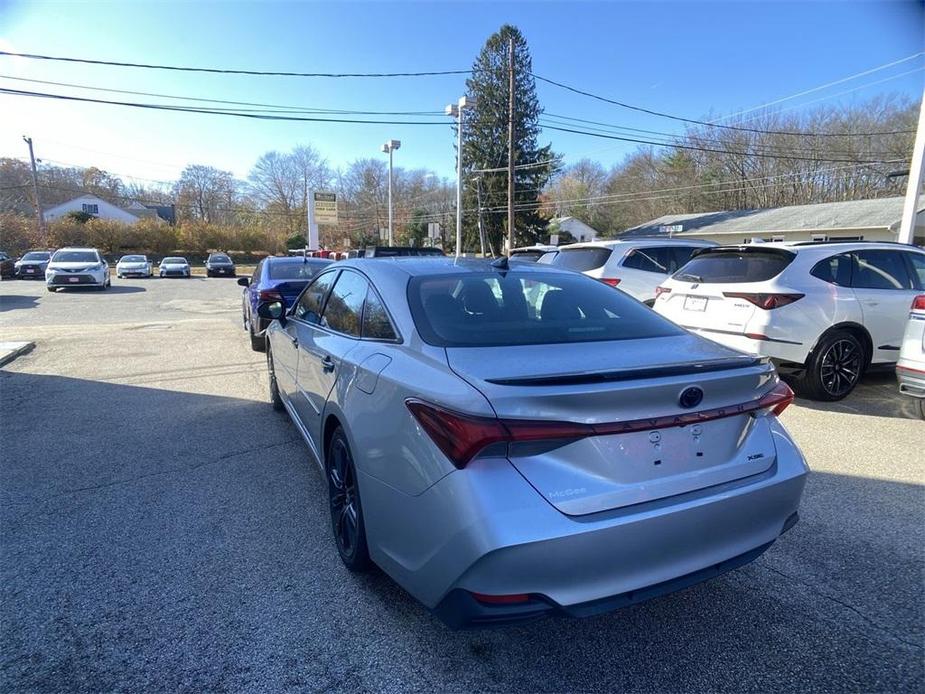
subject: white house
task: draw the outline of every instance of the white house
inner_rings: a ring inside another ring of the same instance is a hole
[[[52,221],[64,217],[73,212],[83,212],[98,218],[117,221],[128,224],[134,224],[143,218],[151,218],[161,222],[172,222],[172,206],[163,206],[147,205],[134,201],[126,208],[121,208],[94,195],[86,194],[63,203],[51,207],[44,210],[44,216],[47,221]]]
[[[772,241],[850,240],[897,241],[904,200],[903,196],[875,199],[801,205],[752,210],[738,210],[688,214],[666,215],[620,233],[619,238],[648,237],[665,237],[706,239],[722,244],[741,244],[755,240]],[[914,235],[916,244],[925,244],[925,209],[920,208],[917,213]]]
[[[552,219],[552,223],[557,225],[560,233],[567,232],[574,238],[574,242],[585,242],[597,240],[598,235],[598,231],[576,218],[569,216]]]

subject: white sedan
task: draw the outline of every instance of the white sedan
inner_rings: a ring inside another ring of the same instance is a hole
[[[182,257],[167,257],[160,262],[159,269],[159,273],[160,277],[176,276],[177,277],[190,277],[191,273],[190,266],[187,260]]]
[[[117,278],[122,278],[130,275],[149,278],[153,276],[153,263],[144,255],[129,255],[121,257],[116,266]]]

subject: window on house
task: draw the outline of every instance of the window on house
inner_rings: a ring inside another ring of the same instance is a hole
[[[98,215],[99,213],[99,208],[97,204],[82,203],[82,211],[87,214]]]

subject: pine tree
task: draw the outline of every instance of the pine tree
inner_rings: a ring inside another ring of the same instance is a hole
[[[515,83],[514,140],[515,186],[515,246],[542,241],[547,222],[538,213],[536,204],[539,194],[557,168],[558,162],[549,145],[539,146],[537,142],[540,128],[538,119],[542,112],[536,94],[529,48],[519,29],[510,25],[505,25],[489,38],[473,65],[471,77],[467,79],[467,94],[477,99],[476,107],[463,110],[463,209],[469,211],[464,214],[464,249],[478,248],[478,201],[476,176],[480,177],[483,221],[490,248],[497,252],[502,250],[507,231],[507,171],[478,173],[474,170],[506,167],[508,163],[509,70],[509,41],[513,38]]]

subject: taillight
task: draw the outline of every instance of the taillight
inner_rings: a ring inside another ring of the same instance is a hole
[[[498,419],[494,418],[472,416],[453,412],[416,400],[407,400],[406,405],[424,430],[447,457],[458,468],[462,468],[478,453],[491,444],[508,440],[508,433]]]
[[[669,294],[672,290],[668,287],[658,286],[655,290],[655,297],[656,299],[663,294]]]
[[[728,298],[738,298],[746,300],[758,307],[765,310],[775,309],[792,303],[804,297],[804,294],[794,293],[752,293],[724,292],[723,295]]]
[[[781,380],[773,390],[761,398],[758,402],[758,409],[769,409],[774,415],[779,416],[794,400],[794,393],[790,387]]]
[[[617,287],[621,280],[618,278],[600,278],[601,282],[611,287]]]
[[[262,290],[258,292],[258,301],[284,301],[282,294],[278,291],[274,290]]]
[[[480,452],[493,444],[551,440],[569,441],[594,436],[623,434],[689,425],[734,416],[768,411],[778,416],[794,401],[794,392],[783,382],[779,382],[772,390],[757,400],[704,410],[633,420],[589,424],[561,421],[490,418],[457,413],[414,399],[407,400],[406,405],[420,425],[456,468],[461,469]]]
[[[919,295],[914,298],[911,306],[911,310],[925,310],[925,295]]]

